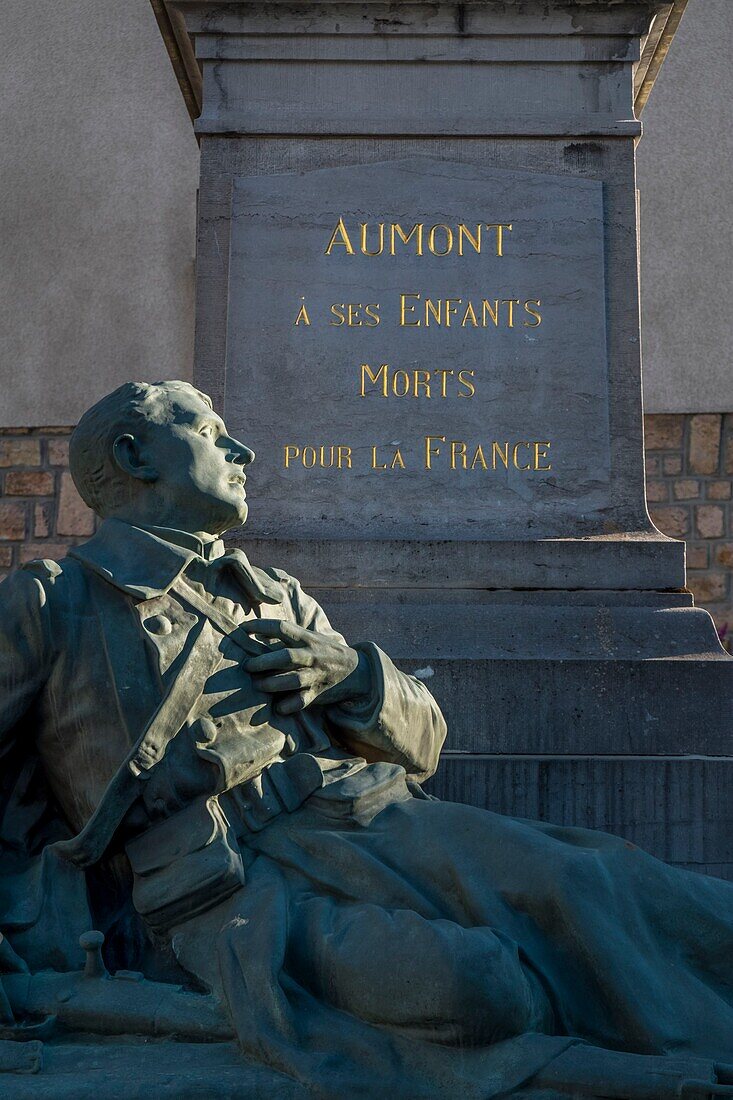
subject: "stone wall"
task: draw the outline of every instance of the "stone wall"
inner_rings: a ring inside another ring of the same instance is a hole
[[[15,428],[0,429],[0,574],[4,574],[26,561],[40,557],[57,558],[63,556],[70,545],[84,540],[94,532],[95,517],[79,498],[68,470],[68,438],[72,429],[68,427],[42,427],[33,429]]]
[[[733,507],[731,500],[733,485],[733,414],[659,414],[646,417],[647,496],[650,515],[659,529],[670,536],[687,540],[688,585],[699,605],[708,609],[715,620],[726,648],[730,649],[733,638]]]
[[[727,649],[733,646],[733,413],[723,414],[661,414],[646,416],[647,490],[650,513],[657,527],[669,536],[687,540],[688,584],[700,606],[706,607],[713,616]],[[0,576],[32,557],[62,557],[68,546],[87,538],[94,530],[94,516],[79,499],[68,471],[68,427],[0,428]]]

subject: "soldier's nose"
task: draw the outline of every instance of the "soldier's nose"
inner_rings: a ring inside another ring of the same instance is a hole
[[[252,463],[255,458],[255,453],[249,448],[243,445],[239,444],[236,450],[232,450],[228,460],[238,465],[246,466]]]

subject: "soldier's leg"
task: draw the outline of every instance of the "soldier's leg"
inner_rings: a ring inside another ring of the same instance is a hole
[[[292,933],[289,937],[287,968],[297,981],[322,999],[368,1022],[398,1028],[408,1035],[457,1045],[480,1045],[527,1032],[552,1032],[552,1013],[548,999],[536,974],[522,961],[516,945],[506,937],[488,928],[464,928],[449,920],[427,920],[411,910],[388,910],[369,904],[341,903],[325,898],[313,897],[294,906]]]

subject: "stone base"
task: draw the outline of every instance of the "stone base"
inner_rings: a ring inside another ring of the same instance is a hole
[[[0,1079],[0,1094],[6,1100],[148,1100],[152,1097],[175,1100],[255,1100],[266,1096],[269,1100],[306,1100],[307,1091],[287,1077],[244,1061],[233,1043],[208,1044],[159,1041],[132,1036],[110,1037],[68,1035],[61,1040],[44,1043],[40,1069],[37,1073],[15,1074],[4,1073]]]
[[[43,1045],[38,1072],[0,1075],[0,1093],[5,1100],[147,1100],[151,1097],[181,1100],[307,1100],[311,1090],[280,1074],[242,1059],[233,1044],[159,1041],[130,1036],[102,1039],[97,1036],[71,1035]],[[698,1082],[703,1090],[706,1083],[730,1082],[730,1075],[706,1059],[678,1056],[661,1057],[632,1055],[571,1043],[566,1047],[556,1039],[533,1036],[535,1046],[547,1044],[546,1065],[523,1086],[501,1094],[523,1100],[570,1100],[581,1095],[588,1100],[644,1096],[667,1100],[679,1096],[682,1082]],[[489,1097],[501,1086],[494,1077]],[[443,1094],[437,1084],[436,1095]]]
[[[733,879],[733,759],[729,740],[733,711],[733,659],[722,650],[709,613],[692,607],[692,598],[684,592],[597,591],[315,590],[333,621],[350,640],[374,639],[406,670],[422,677],[440,703],[450,728],[441,766],[428,788],[439,797],[479,805],[500,813],[615,832],[670,863]]]

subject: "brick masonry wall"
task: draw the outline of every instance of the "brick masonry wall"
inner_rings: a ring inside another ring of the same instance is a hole
[[[95,516],[83,503],[77,493],[68,470],[68,443],[71,427],[44,427],[36,429],[0,429],[0,578],[25,561],[40,557],[57,558],[65,555],[69,546],[82,541],[94,532]]]
[[[664,533],[687,541],[687,583],[697,603],[712,614],[725,647],[733,652],[733,507],[731,501],[733,486],[733,413],[723,414],[658,414],[645,417],[648,508],[653,522]]]
[[[648,503],[651,516],[659,530],[673,537],[687,540],[688,584],[698,604],[711,612],[727,648],[732,648],[733,625],[733,413],[723,414],[658,414],[645,417]],[[95,518],[76,493],[68,469],[69,427],[47,427],[35,429],[0,429],[0,577],[32,557],[62,557],[69,546],[93,534]]]

